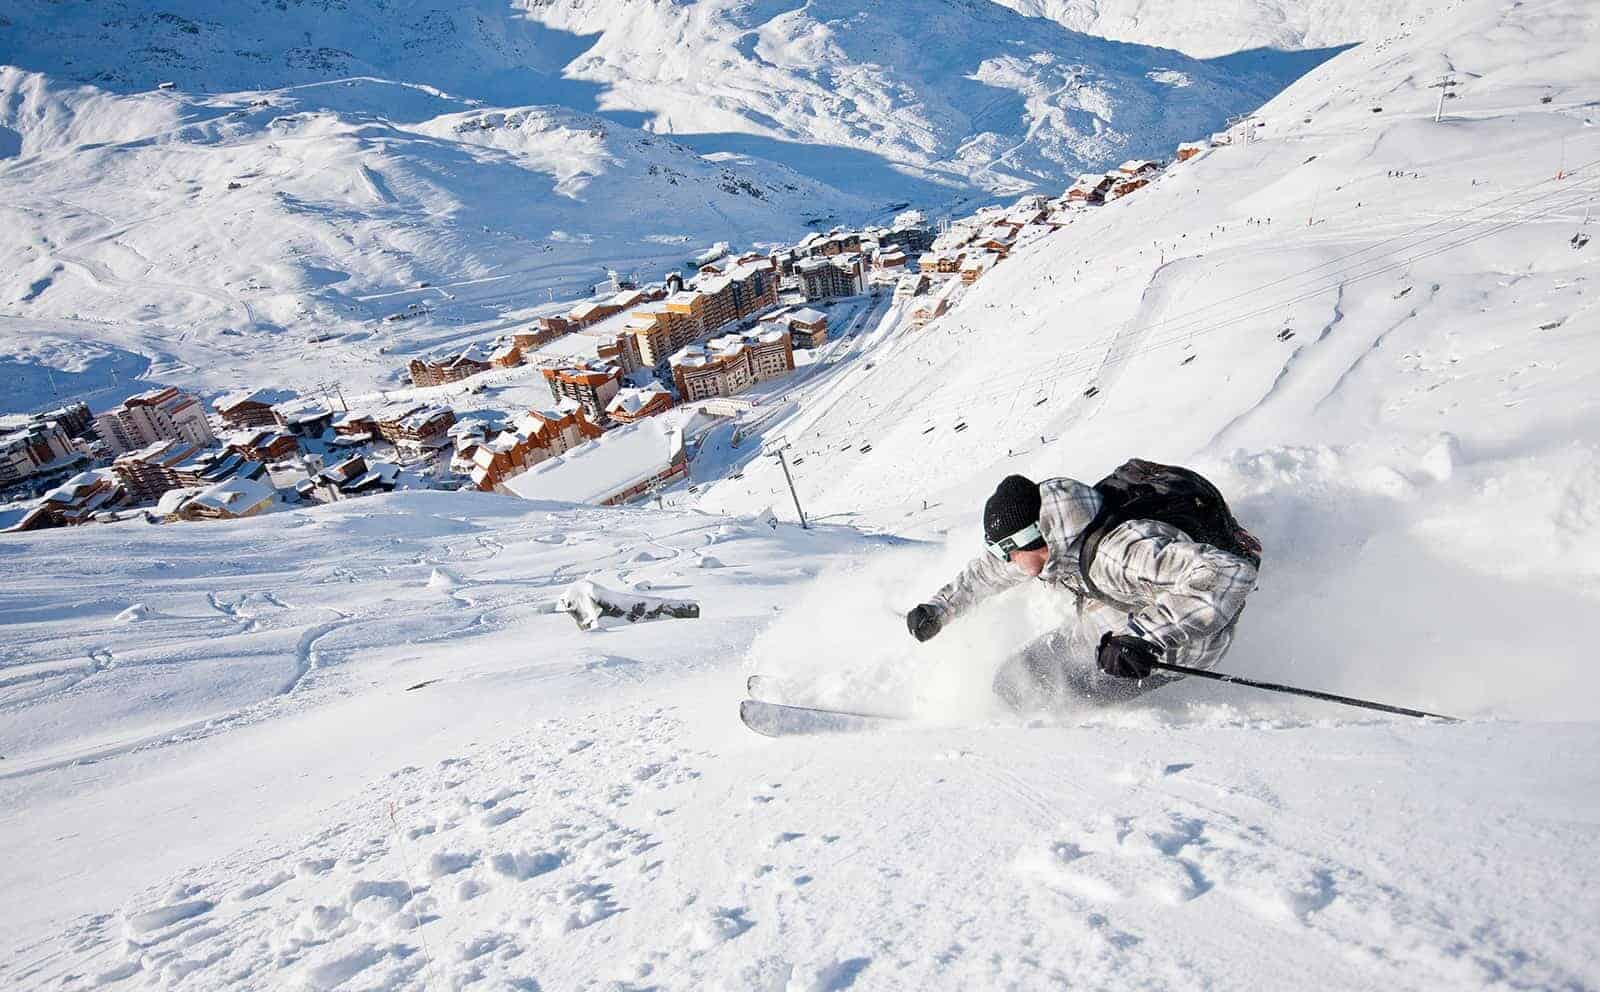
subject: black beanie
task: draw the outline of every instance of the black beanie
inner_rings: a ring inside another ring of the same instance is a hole
[[[986,542],[993,544],[1039,521],[1041,501],[1038,485],[1022,475],[1010,475],[1003,479],[984,506],[984,530]],[[1022,550],[1035,550],[1045,545],[1041,538],[1023,546]]]

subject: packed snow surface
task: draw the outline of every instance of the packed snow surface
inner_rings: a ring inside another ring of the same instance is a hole
[[[1470,1],[1338,55],[1261,109],[1261,126],[1017,251],[921,330],[885,299],[858,305],[742,444],[713,431],[669,506],[601,509],[467,493],[401,493],[223,523],[96,525],[0,541],[0,891],[0,987],[24,989],[553,989],[1302,988],[1385,989],[1600,987],[1591,931],[1600,914],[1600,697],[1589,689],[1600,626],[1600,528],[1594,214],[1600,192],[1600,13],[1579,0]],[[1096,478],[1130,455],[1191,464],[1219,483],[1267,553],[1226,670],[1456,715],[1462,724],[1414,721],[1189,679],[1127,706],[1024,721],[999,711],[987,688],[996,663],[1062,608],[1037,588],[1005,595],[921,646],[906,637],[902,615],[978,551],[978,506],[1004,472]],[[872,736],[770,740],[748,733],[733,716],[748,672],[768,674],[785,700],[909,713],[904,727]],[[583,579],[612,590],[699,602],[702,617],[578,630],[556,600]],[[758,451],[779,436],[813,528],[797,527],[780,467]],[[1449,71],[1461,82],[1437,124],[1435,79]]]

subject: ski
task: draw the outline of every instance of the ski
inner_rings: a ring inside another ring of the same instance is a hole
[[[746,699],[740,704],[740,718],[751,730],[769,737],[864,732],[879,730],[903,722],[906,718],[890,714],[864,713],[778,704],[755,699]]]

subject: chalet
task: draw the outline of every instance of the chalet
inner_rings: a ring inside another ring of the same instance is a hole
[[[825,344],[828,339],[828,319],[826,314],[808,307],[787,313],[781,319],[787,323],[794,347],[813,349]]]
[[[910,319],[913,325],[920,328],[943,314],[948,310],[949,302],[945,296],[939,294],[928,298],[913,308],[910,313]]]
[[[1066,198],[1069,203],[1083,203],[1091,205],[1103,203],[1107,194],[1120,177],[1101,174],[1086,174],[1080,176],[1073,186],[1067,191]]]
[[[619,424],[629,424],[664,412],[672,408],[671,395],[661,383],[652,381],[646,388],[622,388],[606,408],[611,420]]]
[[[415,456],[437,453],[449,444],[448,430],[455,422],[455,414],[451,408],[443,406],[423,406],[388,418],[380,418],[378,422],[379,433],[403,452]]]
[[[919,270],[923,272],[930,272],[942,274],[955,274],[960,271],[962,262],[966,253],[962,251],[934,251],[923,254],[918,261]]]
[[[536,318],[535,325],[537,329],[534,333],[537,338],[529,340],[531,345],[536,346],[564,335],[575,329],[564,316],[552,315]]]
[[[1149,179],[1144,177],[1126,179],[1116,184],[1112,189],[1109,199],[1119,199],[1149,184]]]
[[[365,456],[355,455],[323,470],[296,485],[294,490],[302,499],[314,499],[324,502],[333,502],[353,497],[391,491],[397,487],[401,470],[397,464],[380,461],[369,461]]]
[[[300,450],[299,439],[295,434],[272,427],[244,430],[231,436],[225,443],[225,449],[239,454],[248,459],[263,462],[278,461],[295,456]]]
[[[266,390],[252,390],[227,395],[219,398],[213,402],[213,407],[227,426],[232,429],[252,427],[267,427],[276,424],[276,419],[272,405],[266,400]]]
[[[878,269],[885,270],[903,269],[907,264],[907,257],[904,252],[896,248],[880,251],[876,257],[875,262]]]
[[[492,367],[487,352],[478,345],[470,345],[465,350],[443,352],[420,359],[413,359],[407,366],[413,385],[421,387],[434,386],[459,381],[473,375],[487,371]]]
[[[332,426],[333,412],[321,407],[311,407],[306,409],[290,410],[275,408],[274,412],[277,425],[299,437],[319,437]]]
[[[1115,171],[1125,177],[1150,176],[1161,170],[1159,164],[1149,160],[1127,160]]]
[[[1181,162],[1189,160],[1207,149],[1207,144],[1202,142],[1185,142],[1178,145],[1176,152],[1176,161]]]
[[[1000,259],[999,255],[991,251],[983,251],[967,258],[963,263],[960,273],[960,279],[963,284],[972,284],[993,269]]]
[[[1046,215],[1045,197],[1028,197],[1024,202],[1013,207],[998,223],[1009,227],[1015,232],[1028,225],[1041,222]]]
[[[490,354],[489,359],[490,364],[493,368],[502,369],[511,368],[521,365],[523,361],[522,347],[513,339],[503,343]]]
[[[278,498],[276,490],[262,481],[236,477],[202,489],[186,500],[176,509],[178,519],[189,520],[215,519],[220,520],[239,519],[256,515],[276,503]]]
[[[923,294],[928,290],[930,283],[929,277],[925,272],[903,274],[897,281],[893,296],[894,302],[901,302]]]
[[[588,300],[573,307],[567,314],[567,321],[575,329],[582,329],[621,312],[623,308],[616,305],[609,298],[597,300]]]
[[[998,225],[986,230],[972,243],[973,247],[984,253],[992,253],[1001,258],[1005,258],[1016,243],[1016,233],[1005,226]],[[962,267],[962,273],[966,271],[965,263]]]
[[[122,501],[126,492],[117,477],[109,468],[81,472],[45,495],[37,506],[31,509],[10,529],[16,531],[26,531],[82,524],[90,521],[96,513],[112,508]]]
[[[346,411],[332,417],[331,426],[335,437],[333,443],[337,445],[349,446],[370,443],[379,436],[377,420],[371,413]]]

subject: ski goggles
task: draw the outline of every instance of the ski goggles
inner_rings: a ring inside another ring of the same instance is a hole
[[[1008,561],[1011,553],[1037,541],[1042,539],[1042,534],[1036,522],[1000,540],[986,545],[988,552],[1001,561]]]

